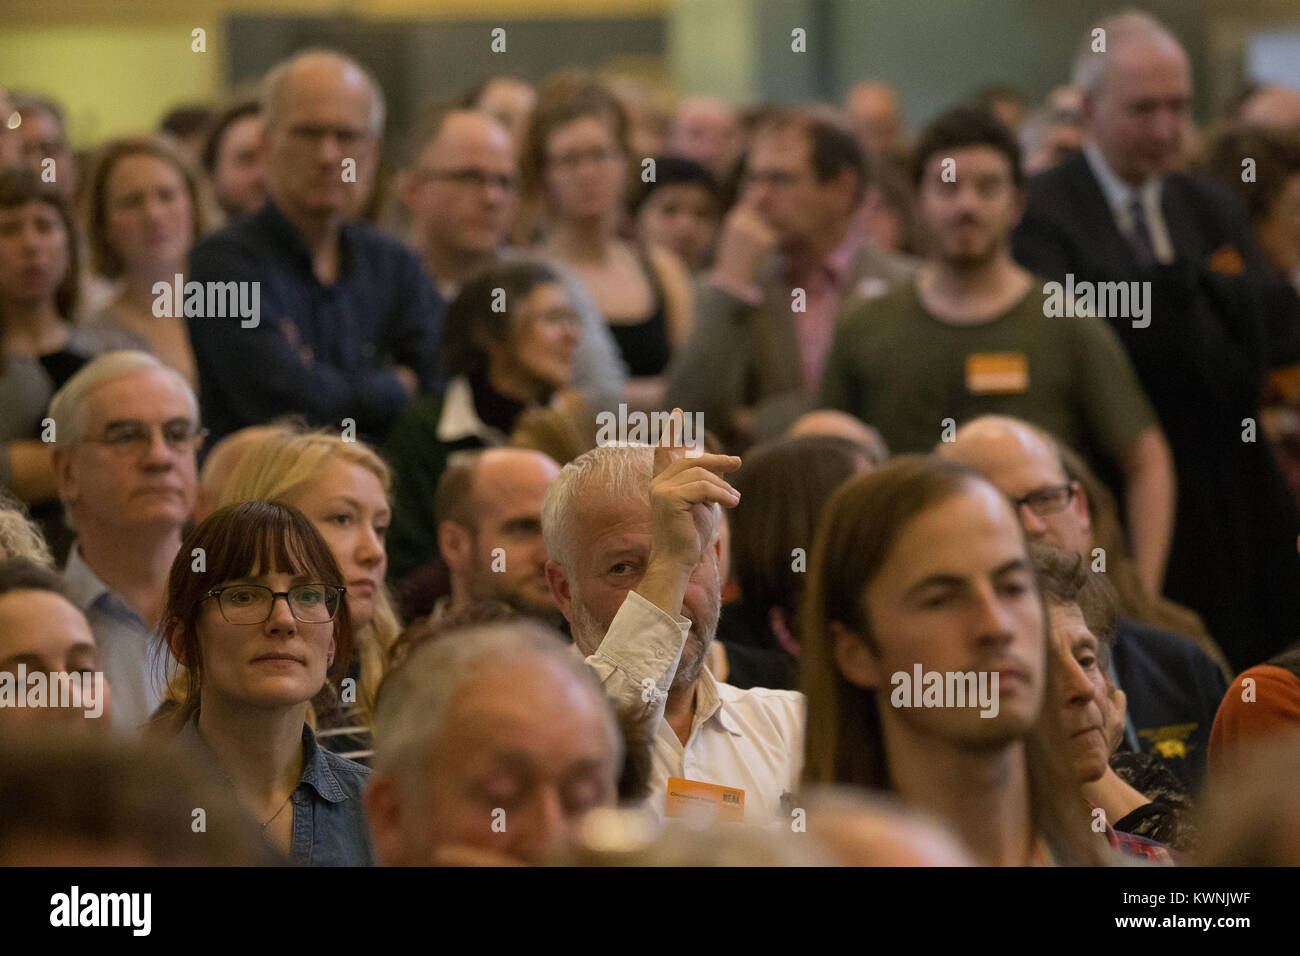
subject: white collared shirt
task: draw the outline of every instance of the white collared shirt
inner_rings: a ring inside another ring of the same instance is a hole
[[[654,727],[653,763],[646,806],[660,821],[665,815],[668,778],[675,777],[743,789],[745,824],[790,826],[790,810],[783,806],[782,798],[797,790],[802,767],[805,714],[803,694],[793,691],[754,688],[743,690],[716,680],[705,666],[695,686],[696,705],[691,732],[684,747],[663,716],[669,688],[690,629],[690,621],[669,615],[633,590],[620,608],[598,650],[586,659],[600,677],[625,726]]]
[[[1096,143],[1090,140],[1083,146],[1083,153],[1105,197],[1121,233],[1132,241],[1133,223],[1130,208],[1135,197],[1140,199],[1146,220],[1156,261],[1164,265],[1174,261],[1174,250],[1161,207],[1162,189],[1162,177],[1151,177],[1137,188],[1127,184],[1110,167]]]
[[[482,421],[476,410],[471,386],[467,377],[459,376],[449,382],[444,393],[442,407],[436,430],[436,436],[439,441],[449,443],[476,436],[490,447],[508,444],[508,437]]]

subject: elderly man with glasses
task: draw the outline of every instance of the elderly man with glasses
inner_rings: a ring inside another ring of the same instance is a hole
[[[1159,755],[1189,788],[1196,788],[1204,776],[1208,735],[1226,684],[1216,664],[1189,638],[1120,614],[1110,666],[1113,683],[1127,695],[1128,713],[1124,748]],[[975,418],[958,428],[951,442],[941,442],[935,449],[940,456],[973,466],[1013,501],[1028,538],[1082,555],[1091,567],[1098,570],[1088,501],[1081,483],[1069,480],[1057,443],[1043,431],[1019,419],[992,415]]]
[[[145,352],[111,352],[86,365],[52,398],[49,411],[55,427],[53,461],[56,483],[69,526],[78,534],[63,572],[69,593],[87,617],[104,660],[104,673],[114,692],[113,726],[121,731],[135,729],[161,704],[165,676],[161,662],[153,659],[148,651],[162,612],[169,569],[180,547],[183,528],[196,497],[196,450],[203,438],[195,395],[180,375]]]

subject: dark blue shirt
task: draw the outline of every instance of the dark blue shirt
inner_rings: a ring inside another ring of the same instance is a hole
[[[299,783],[292,794],[293,828],[290,856],[294,863],[311,866],[373,866],[373,855],[363,808],[363,793],[370,770],[362,765],[321,749],[310,727],[304,723],[302,736],[303,766]],[[220,764],[219,759],[199,733],[197,711],[178,734],[177,743],[199,766],[212,772],[233,790],[233,784]]]
[[[405,365],[416,371],[425,392],[440,388],[436,356],[445,308],[412,250],[365,222],[345,223],[340,232],[339,277],[332,286],[323,285],[313,273],[311,254],[299,233],[270,200],[260,210],[202,239],[192,251],[189,281],[201,283],[260,282],[258,325],[246,328],[240,316],[186,316],[198,368],[203,421],[215,439],[237,429],[290,413],[301,413],[311,425],[343,427],[343,419],[352,418],[358,433],[380,439],[407,401],[399,381],[386,366]],[[300,354],[300,345],[311,349],[310,365]]]

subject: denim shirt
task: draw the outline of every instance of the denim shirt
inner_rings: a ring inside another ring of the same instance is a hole
[[[363,808],[362,795],[370,769],[318,747],[312,728],[304,723],[302,736],[303,766],[299,782],[292,794],[293,825],[290,855],[293,863],[310,866],[373,866],[373,855]],[[212,770],[233,790],[233,785],[215,754],[199,734],[197,711],[179,733],[176,742],[203,767]]]

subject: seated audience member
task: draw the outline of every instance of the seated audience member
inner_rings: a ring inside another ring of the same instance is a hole
[[[196,448],[203,438],[195,396],[181,375],[147,352],[114,352],[95,360],[70,379],[51,401],[49,413],[57,430],[53,461],[58,489],[69,524],[78,534],[63,571],[68,592],[88,619],[104,658],[105,674],[115,693],[114,726],[128,730],[139,727],[161,702],[165,679],[160,660],[150,655],[153,634],[162,617],[168,571],[180,550],[183,527],[192,511],[196,495]]]
[[[58,574],[25,558],[0,558],[0,680],[11,684],[10,694],[0,695],[0,723],[6,731],[26,731],[51,718],[60,718],[59,727],[69,730],[106,731],[112,710],[110,694],[93,636],[84,615],[68,597]],[[33,687],[29,682],[33,675],[43,675],[44,685],[39,706],[33,706]],[[26,681],[18,679],[20,665],[25,666]],[[16,697],[21,695],[26,706],[19,706]]]
[[[589,76],[562,74],[543,85],[523,149],[522,168],[526,193],[543,197],[550,215],[550,228],[537,250],[568,267],[581,280],[608,326],[629,376],[626,387],[628,405],[635,409],[652,410],[663,407],[666,368],[675,351],[684,346],[691,332],[693,308],[688,275],[676,257],[661,249],[621,238],[630,170],[629,121],[624,105],[605,87]]]
[[[450,383],[442,395],[425,397],[411,404],[394,426],[384,451],[395,473],[394,522],[387,546],[392,575],[397,581],[436,556],[438,536],[434,493],[450,452],[506,444],[521,414],[530,407],[546,405],[571,386],[573,359],[581,327],[555,271],[538,262],[507,262],[493,266],[467,283],[450,307],[444,351]]]
[[[734,483],[741,500],[730,515],[732,569],[739,586],[739,598],[722,607],[717,637],[728,655],[727,682],[742,689],[756,686],[795,690],[798,686],[799,616],[809,552],[821,510],[839,485],[872,464],[856,444],[842,437],[794,438],[750,449]]]
[[[24,169],[0,170],[0,410],[0,485],[28,504],[58,553],[66,553],[68,533],[59,520],[51,459],[53,443],[41,439],[50,435],[44,415],[51,396],[78,370],[97,355],[114,349],[136,347],[140,342],[136,337],[113,331],[76,326],[79,294],[79,242],[72,212],[59,191]]]
[[[565,626],[551,593],[546,576],[547,555],[541,531],[542,502],[547,489],[560,470],[556,463],[544,454],[515,447],[453,453],[437,486],[434,502],[438,552],[449,573],[449,593],[437,599],[430,616],[435,620],[479,601],[498,600],[557,629]]]
[[[669,122],[663,149],[669,155],[697,163],[709,172],[715,182],[721,182],[730,177],[743,151],[743,134],[739,116],[736,110],[716,97],[699,96],[682,99]]]
[[[707,453],[688,459],[681,443],[683,418],[678,410],[661,446],[608,446],[595,448],[564,468],[547,491],[542,513],[551,589],[570,626],[574,642],[601,679],[630,740],[646,742],[653,754],[646,808],[660,819],[675,812],[669,793],[669,778],[684,778],[744,792],[739,804],[746,824],[788,826],[790,818],[781,798],[796,788],[802,749],[803,701],[796,692],[756,688],[745,691],[717,680],[707,666],[721,603],[719,509],[712,506],[734,507],[739,497],[722,476],[739,468],[739,458]]]
[[[80,173],[75,155],[69,144],[63,108],[52,99],[34,95],[20,94],[14,97],[13,105],[20,119],[17,129],[23,165],[37,176],[48,176],[52,170],[53,178],[51,182],[66,202],[72,205],[78,193]]]
[[[1257,744],[1285,740],[1296,746],[1300,737],[1300,645],[1295,645],[1266,662],[1243,672],[1230,683],[1217,711],[1209,737],[1209,770],[1212,778],[1238,772],[1242,752]]]
[[[1092,832],[1103,833],[1110,847],[1161,862],[1172,862],[1166,847],[1134,831],[1162,823],[1166,830],[1176,830],[1175,809],[1154,804],[1142,793],[1122,780],[1109,764],[1114,726],[1106,719],[1110,704],[1105,673],[1117,617],[1116,597],[1105,580],[1089,571],[1083,556],[1044,545],[1031,545],[1030,550],[1038,586],[1047,607],[1050,645],[1056,657],[1058,681],[1050,704],[1060,709],[1060,723],[1068,740],[1066,756],[1092,813]]]
[[[585,812],[614,804],[624,746],[610,706],[593,675],[559,635],[535,620],[523,619],[472,624],[448,630],[420,644],[383,683],[375,715],[376,770],[366,794],[366,809],[378,861],[391,865],[538,863],[552,857],[570,842]]]
[[[296,507],[253,500],[218,510],[189,534],[167,580],[167,600],[159,641],[186,670],[186,691],[180,705],[154,722],[160,734],[173,734],[182,751],[224,780],[270,844],[297,863],[316,866],[371,864],[371,852],[361,801],[368,768],[321,748],[305,718],[309,704],[329,679],[341,680],[352,657],[352,628],[343,576],[326,542]],[[199,548],[206,559],[198,570],[190,556]]]
[[[807,785],[843,784],[889,791],[904,803],[934,814],[957,834],[980,865],[1083,864],[1104,862],[1104,851],[1088,833],[1088,815],[1080,810],[1078,785],[1066,762],[1067,740],[1049,693],[1056,685],[1058,664],[1045,631],[1045,614],[1021,526],[1003,495],[966,466],[908,454],[841,486],[822,513],[810,561],[803,621],[802,665],[808,712],[804,780]],[[983,695],[987,705],[951,699],[948,706],[926,707],[909,679],[932,672],[949,688],[963,690],[981,675],[999,675],[997,691]]]
[[[88,236],[94,270],[105,278],[120,281],[120,292],[102,312],[87,321],[128,332],[147,343],[151,351],[185,377],[192,388],[197,388],[197,372],[185,316],[176,307],[174,288],[179,275],[183,284],[191,247],[203,230],[201,209],[194,175],[170,146],[159,140],[136,138],[111,141],[99,150],[88,184]],[[167,289],[161,293],[154,287],[161,284]]]
[[[231,800],[212,786],[190,762],[151,744],[120,739],[77,739],[58,734],[25,735],[20,739],[0,739],[0,840],[0,867],[31,867],[251,866],[276,862],[258,836],[256,825],[248,823]],[[204,809],[204,826],[196,829],[194,809]]]
[[[1291,641],[1300,612],[1300,562],[1294,544],[1300,517],[1266,442],[1243,440],[1244,418],[1257,422],[1268,370],[1300,360],[1300,305],[1285,284],[1265,270],[1242,206],[1218,185],[1182,170],[1193,90],[1189,57],[1170,31],[1145,13],[1128,11],[1100,20],[1081,41],[1074,82],[1084,95],[1085,142],[1082,153],[1030,181],[1013,243],[1017,261],[1044,279],[1107,295],[1108,321],[1126,350],[1172,450],[1177,480],[1177,510],[1164,585],[1161,589],[1153,552],[1143,553],[1144,509],[1128,508],[1129,526],[1144,585],[1198,611],[1238,671],[1263,661]],[[1128,307],[1105,289],[1127,290],[1142,297],[1143,309]],[[1107,51],[1095,49],[1095,28],[1106,31]],[[1071,437],[1056,430],[1062,440],[1088,455]]]
[[[746,160],[743,195],[724,219],[710,278],[698,286],[695,333],[670,371],[669,402],[704,415],[705,424],[727,443],[742,447],[752,439],[778,436],[799,414],[813,407],[839,314],[864,300],[880,295],[910,275],[911,265],[864,242],[853,228],[853,217],[864,195],[866,162],[854,136],[821,113],[809,110],[773,110],[760,116]]]
[[[1291,738],[1254,746],[1237,763],[1232,773],[1213,774],[1201,807],[1202,831],[1205,836],[1192,860],[1194,865],[1213,867],[1300,867],[1300,749]]]
[[[889,450],[878,430],[847,413],[828,409],[818,409],[800,416],[789,428],[784,437],[789,439],[816,436],[840,437],[855,443],[872,466],[883,464],[889,458]]]
[[[296,507],[308,517],[329,546],[343,574],[355,652],[342,671],[347,686],[328,682],[313,703],[317,737],[323,747],[358,761],[370,757],[369,722],[376,690],[386,669],[387,655],[401,628],[385,587],[387,559],[384,547],[391,520],[389,499],[390,471],[382,459],[365,444],[328,433],[295,434],[276,430],[248,450],[224,485],[217,506],[255,500],[276,501]]]
[[[691,273],[699,272],[709,264],[721,216],[719,187],[710,172],[695,161],[669,155],[655,159],[655,178],[641,187],[631,205],[638,239],[645,247],[658,247],[674,252]]]
[[[40,530],[30,518],[24,504],[0,488],[0,561],[11,558],[23,558],[45,568],[53,568],[55,563],[49,547]]]
[[[486,112],[469,110],[437,111],[415,137],[402,195],[410,216],[409,239],[442,297],[450,303],[473,274],[501,261],[532,257],[507,244],[508,230],[518,211],[519,165],[516,145],[500,122]],[[574,358],[574,384],[593,409],[615,408],[622,399],[626,377],[612,334],[579,278],[553,261],[546,262],[560,277],[583,326]]]
[[[548,407],[529,409],[520,416],[511,435],[510,446],[544,453],[557,463],[566,464],[596,445],[600,429],[588,406],[574,402],[559,401]]]
[[[892,87],[880,82],[864,81],[856,84],[849,90],[844,105],[865,155],[891,157],[899,154],[904,150],[902,113],[897,94]]]
[[[1199,787],[1204,775],[1208,733],[1225,684],[1216,664],[1188,638],[1136,617],[1131,604],[1124,606],[1116,628],[1112,675],[1116,685],[1125,692],[1132,721],[1125,731],[1126,748],[1136,752],[1150,752],[1164,758],[1190,790]],[[964,424],[954,435],[954,441],[936,445],[939,456],[972,466],[1012,501],[1028,537],[1079,555],[1093,567],[1105,568],[1108,578],[1123,582],[1127,563],[1121,551],[1098,551],[1090,513],[1091,503],[1082,485],[1067,473],[1062,460],[1061,445],[1028,423],[999,416],[985,416]]]
[[[961,108],[938,117],[921,135],[913,156],[913,179],[918,191],[918,215],[932,239],[931,253],[912,282],[858,310],[840,325],[830,351],[819,404],[848,411],[877,427],[894,452],[928,452],[949,419],[960,421],[984,413],[1015,414],[1043,426],[1089,456],[1115,463],[1123,478],[1129,526],[1144,585],[1159,594],[1172,529],[1174,478],[1170,453],[1154,413],[1114,332],[1098,317],[1049,318],[1039,280],[1012,260],[1009,236],[1019,214],[1022,177],[1016,140],[1000,123],[981,112]],[[945,181],[944,169],[951,159],[959,171],[954,183]]]
[[[355,218],[373,181],[384,117],[383,95],[371,76],[353,61],[334,52],[316,50],[300,53],[268,73],[261,96],[267,201],[258,212],[203,238],[193,249],[189,279],[207,290],[236,284],[241,309],[233,310],[226,294],[224,315],[187,315],[199,373],[204,416],[215,437],[289,413],[301,413],[310,424],[336,427],[349,418],[361,434],[382,437],[410,397],[439,385],[435,355],[441,329],[442,305],[409,248]],[[340,174],[344,160],[355,160],[355,177]]]
[[[1022,174],[1027,178],[1052,169],[1082,149],[1083,133],[1081,119],[1077,112],[1046,107],[1031,114],[1019,130],[1019,141],[1022,153]]]
[[[1234,119],[1242,125],[1279,132],[1300,132],[1300,90],[1272,84],[1263,84],[1251,91],[1239,104]]]
[[[267,197],[261,150],[262,125],[260,105],[256,100],[245,100],[229,107],[218,115],[207,135],[201,155],[201,164],[212,198],[228,221],[234,221],[259,210]]]
[[[465,94],[461,105],[466,109],[481,110],[491,115],[504,126],[514,142],[522,143],[528,127],[536,100],[536,90],[531,84],[517,77],[506,75],[496,75],[477,85]]]
[[[193,516],[197,525],[226,501],[225,489],[249,452],[267,442],[304,433],[306,429],[290,419],[279,423],[247,427],[231,433],[208,449],[198,476],[196,501]]]
[[[197,102],[183,104],[170,109],[158,123],[158,133],[172,144],[189,168],[196,169],[200,166],[200,154],[209,129],[216,116],[216,109],[208,103]]]

